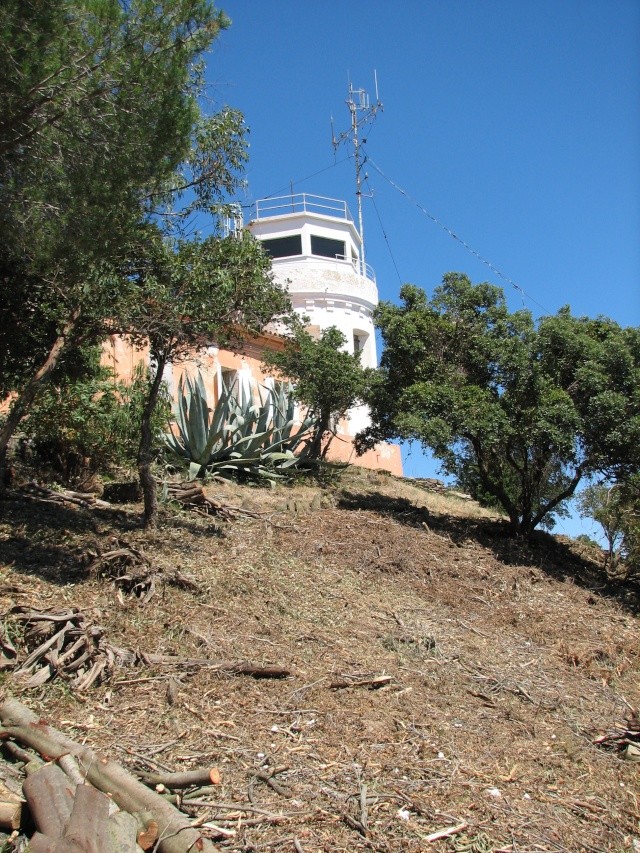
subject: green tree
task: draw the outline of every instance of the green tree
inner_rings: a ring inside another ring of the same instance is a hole
[[[622,328],[609,319],[574,318],[568,308],[535,322],[528,311],[509,312],[501,289],[489,284],[473,285],[465,275],[448,273],[430,301],[422,290],[408,284],[401,289],[401,305],[381,303],[375,319],[385,341],[381,367],[370,397],[373,426],[358,438],[360,450],[381,439],[397,437],[419,441],[440,459],[446,472],[477,483],[479,491],[497,500],[508,516],[512,531],[528,536],[541,522],[549,520],[573,494],[583,477],[598,471],[615,477],[638,469],[640,458],[640,329]]]
[[[622,573],[625,577],[640,576],[640,475],[635,475],[618,482],[601,481],[592,483],[578,494],[578,505],[581,516],[594,519],[601,527],[607,543],[607,552],[605,565],[609,573],[619,577]]]
[[[607,543],[606,567],[612,574],[615,570],[621,557],[620,548],[623,538],[623,509],[620,497],[620,489],[614,484],[608,484],[604,482],[597,482],[589,485],[580,492],[577,497],[577,503],[580,514],[583,518],[589,517],[595,520],[601,527]]]
[[[119,381],[112,371],[100,363],[101,350],[98,346],[72,351],[72,358],[60,363],[23,422],[24,433],[30,439],[37,462],[46,465],[65,482],[87,483],[98,472],[104,473],[117,466],[135,466],[139,441],[142,415],[148,385],[147,372],[140,367],[130,383]],[[165,428],[170,409],[169,400],[164,396],[156,410],[152,431],[157,438]]]
[[[622,526],[623,532],[622,552],[626,570],[626,577],[640,579],[640,474],[635,474],[620,483],[621,499],[623,510]]]
[[[159,397],[165,368],[193,355],[194,349],[214,343],[218,346],[239,346],[246,335],[258,335],[271,320],[286,321],[291,309],[286,292],[272,280],[270,261],[258,242],[248,233],[223,239],[214,236],[202,241],[172,241],[150,227],[146,244],[142,246],[136,267],[131,269],[130,276],[136,282],[141,299],[131,309],[127,324],[135,333],[132,338],[140,344],[149,344],[154,371],[148,385],[142,419],[138,459],[138,466],[144,498],[144,526],[154,526],[157,515],[157,490],[152,468],[153,416]]]
[[[246,153],[242,115],[226,108],[211,117],[204,117],[198,104],[203,84],[201,56],[228,21],[205,0],[15,0],[0,3],[0,257],[3,297],[0,308],[2,392],[17,395],[0,433],[0,465],[4,458],[8,441],[66,350],[99,340],[107,331],[119,330],[121,317],[139,298],[134,281],[125,271],[136,252],[144,223],[157,215],[172,223],[176,213],[211,208],[235,187]]]
[[[309,414],[317,418],[317,426],[312,437],[309,455],[312,459],[324,458],[335,433],[334,425],[347,414],[348,410],[361,402],[365,394],[369,373],[360,366],[360,353],[351,354],[343,350],[347,338],[335,327],[329,327],[323,331],[319,339],[313,338],[305,329],[298,328],[293,337],[287,340],[282,351],[269,354],[265,359],[265,366],[293,383],[295,399],[308,409]]]

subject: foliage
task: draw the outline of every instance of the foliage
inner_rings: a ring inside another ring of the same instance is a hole
[[[65,371],[59,370],[35,403],[24,423],[24,432],[30,441],[37,459],[42,463],[48,464],[67,482],[99,473],[107,473],[116,466],[135,466],[139,439],[141,419],[147,381],[143,368],[137,371],[131,383],[118,382],[110,369],[99,364],[99,350],[80,351],[85,355],[85,364],[64,365]],[[155,436],[159,436],[169,409],[166,395],[157,410],[153,427]]]
[[[287,340],[283,351],[268,354],[265,358],[265,366],[293,383],[295,397],[317,421],[309,453],[312,458],[325,458],[331,438],[335,433],[332,426],[347,415],[348,410],[361,402],[367,387],[369,372],[361,369],[359,353],[351,354],[343,350],[347,338],[335,327],[329,327],[323,331],[319,339],[312,337],[305,329],[297,328],[293,337]]]
[[[171,239],[150,225],[141,237],[129,274],[136,286],[139,299],[130,305],[125,322],[133,340],[150,346],[152,358],[157,362],[176,362],[192,355],[194,348],[215,340],[217,345],[238,346],[246,336],[259,334],[269,322],[276,318],[286,318],[290,311],[290,303],[286,293],[272,278],[270,260],[259,243],[248,232],[224,238],[212,236],[202,240]]]
[[[509,312],[501,289],[489,284],[472,285],[465,275],[449,273],[430,299],[418,287],[407,285],[401,289],[401,306],[382,302],[375,317],[385,343],[381,366],[370,395],[373,424],[358,440],[360,450],[381,439],[395,437],[418,440],[441,460],[445,471],[478,486],[476,490],[497,500],[509,517],[512,530],[526,535],[560,510],[584,476],[598,471],[615,477],[638,470],[640,460],[640,329],[622,328],[608,318],[573,318],[568,308],[535,322],[528,311]]]
[[[150,424],[165,367],[192,355],[195,348],[214,342],[218,345],[238,345],[244,335],[258,334],[272,319],[286,316],[291,309],[287,295],[272,279],[270,261],[257,241],[247,233],[222,239],[214,236],[201,241],[171,240],[149,226],[139,248],[139,255],[129,274],[139,288],[140,300],[132,306],[128,324],[135,332],[132,339],[148,342],[156,371],[149,385],[143,416],[138,461],[145,503],[145,525],[154,525],[157,509],[156,486],[151,469],[152,453]]]
[[[215,407],[211,410],[202,376],[199,372],[194,380],[181,378],[179,385],[176,425],[166,437],[166,445],[180,461],[189,464],[191,478],[207,475],[280,478],[296,471],[306,456],[304,449],[313,430],[313,419],[309,417],[301,424],[295,416],[295,401],[290,387],[271,388],[263,386],[257,390],[257,399],[236,387],[226,387],[223,381]]]
[[[606,565],[610,571],[615,570],[620,558],[620,547],[622,540],[622,508],[620,500],[620,491],[616,486],[602,482],[597,482],[589,485],[578,494],[577,499],[578,508],[581,516],[593,518],[601,527],[607,542],[607,552]]]
[[[3,300],[0,306],[2,392],[18,392],[0,436],[0,454],[65,350],[99,340],[106,332],[121,329],[123,313],[139,300],[134,280],[128,273],[131,257],[136,255],[145,223],[160,213],[170,223],[174,213],[198,209],[208,210],[236,185],[246,153],[242,115],[225,107],[212,117],[203,117],[198,102],[204,86],[200,58],[228,20],[206,0],[7,0],[0,5],[0,226],[4,237],[0,245],[0,273],[3,279]]]
[[[609,483],[602,481],[592,483],[578,495],[578,505],[581,516],[593,518],[601,527],[607,542],[606,567],[611,575],[640,576],[640,474],[619,482]]]
[[[636,474],[627,478],[624,482],[620,483],[621,497],[621,502],[624,508],[623,519],[623,538],[622,549],[627,577],[631,577],[635,579],[640,579],[640,474]]]
[[[8,440],[67,350],[116,332],[128,333],[137,342],[147,335],[158,368],[149,385],[141,423],[139,467],[145,498],[145,523],[152,524],[155,517],[155,484],[151,471],[153,435],[152,420],[166,363],[206,337],[224,338],[241,324],[255,330],[277,313],[286,300],[269,279],[268,261],[250,240],[186,242],[178,237],[184,218],[194,211],[216,212],[238,185],[247,154],[243,116],[226,106],[210,117],[202,112],[204,85],[202,56],[228,20],[206,0],[9,0],[0,6],[0,218],[3,229],[0,264],[7,297],[0,308],[0,326],[7,351],[4,390],[18,391],[0,435],[0,468]]]

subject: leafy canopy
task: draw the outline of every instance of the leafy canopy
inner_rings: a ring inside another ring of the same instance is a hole
[[[449,272],[430,300],[421,289],[408,284],[401,289],[401,304],[381,303],[375,319],[385,341],[381,367],[371,391],[372,427],[359,437],[359,449],[386,438],[415,439],[432,450],[447,472],[475,485],[475,493],[496,500],[508,515],[513,530],[526,534],[561,510],[583,476],[597,471],[612,474],[637,470],[640,459],[640,329],[622,328],[608,318],[573,318],[568,308],[535,322],[528,311],[509,312],[501,289],[488,284],[473,285],[465,275]]]
[[[173,223],[176,213],[210,209],[237,185],[246,154],[242,114],[224,107],[210,118],[201,113],[199,101],[203,85],[201,56],[228,20],[206,0],[7,0],[0,5],[0,227],[4,236],[0,248],[0,273],[6,298],[0,306],[0,349],[4,354],[2,391],[20,390],[42,363],[64,329],[66,347],[94,340],[118,325],[121,312],[139,298],[125,268],[138,243],[140,228],[155,215]]]
[[[581,516],[593,518],[601,527],[607,543],[606,568],[610,576],[617,578],[640,578],[640,474],[636,474],[616,482],[599,481],[590,484],[578,494],[578,506]]]
[[[193,355],[194,348],[215,342],[218,346],[239,344],[245,336],[259,334],[271,320],[288,317],[291,307],[287,294],[272,278],[270,260],[259,243],[248,232],[224,238],[212,236],[202,240],[169,239],[155,227],[149,226],[139,246],[139,252],[128,272],[140,298],[129,306],[124,325],[131,330],[131,337],[140,344],[149,343],[152,357],[157,363],[176,362]]]
[[[295,399],[306,407],[309,415],[316,419],[315,433],[310,446],[310,458],[325,456],[331,439],[335,432],[332,426],[347,415],[348,410],[362,401],[368,381],[368,371],[364,371],[360,364],[360,352],[352,354],[344,350],[346,338],[337,327],[328,327],[318,339],[302,328],[297,328],[293,336],[287,340],[282,351],[270,353],[265,357],[265,365],[293,383]]]

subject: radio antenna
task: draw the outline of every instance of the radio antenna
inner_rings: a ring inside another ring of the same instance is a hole
[[[378,111],[383,111],[383,105],[379,98],[377,72],[374,70],[375,96],[375,103],[371,105],[368,93],[363,89],[356,89],[349,80],[347,105],[350,115],[350,128],[336,137],[333,131],[333,117],[331,118],[332,136],[332,142],[335,152],[343,142],[353,144],[356,178],[356,194],[358,214],[358,225],[361,242],[362,263],[364,269],[365,255],[362,204],[362,169],[366,159],[361,149],[361,145],[367,141],[360,136],[363,129],[374,121]]]

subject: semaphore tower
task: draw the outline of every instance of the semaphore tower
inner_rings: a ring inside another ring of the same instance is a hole
[[[378,99],[376,83],[376,103],[371,107],[367,94],[350,86],[347,103],[351,119],[350,129],[333,140],[334,148],[346,141],[353,144],[356,173],[357,225],[345,201],[308,194],[295,194],[259,200],[254,206],[247,228],[271,256],[274,278],[288,290],[293,306],[299,314],[308,318],[308,330],[319,335],[326,327],[335,326],[344,334],[348,352],[360,352],[362,367],[377,367],[377,357],[373,312],[378,302],[378,294],[375,273],[365,260],[363,234],[361,172],[363,163],[360,134],[363,126],[372,120],[382,105]],[[339,430],[348,441],[369,424],[368,410],[362,406],[350,410],[348,419]],[[399,448],[388,445],[380,450],[388,456],[380,467],[389,467],[397,473],[401,471]],[[395,458],[391,466],[389,453]]]

